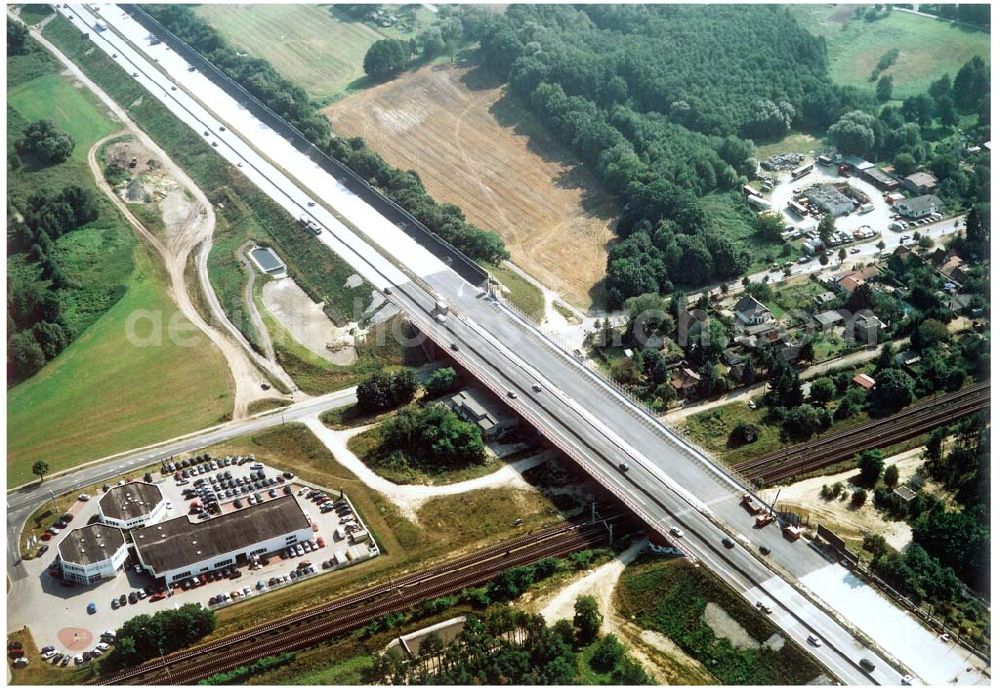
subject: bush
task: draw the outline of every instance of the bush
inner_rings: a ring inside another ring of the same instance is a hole
[[[574,607],[574,615],[573,624],[577,631],[578,639],[581,644],[587,644],[593,641],[598,635],[603,619],[595,598],[588,595],[584,595],[577,598]]]
[[[624,645],[620,642],[614,634],[607,634],[600,642],[593,654],[590,661],[595,670],[602,672],[609,672],[619,666],[625,656],[626,652]]]
[[[390,373],[378,372],[363,380],[357,387],[358,408],[367,413],[377,413],[410,402],[415,394],[417,387],[417,382],[412,370],[408,369],[403,369]]]
[[[853,493],[851,497],[851,501],[852,505],[856,507],[860,507],[864,505],[867,500],[867,492],[863,489],[856,489]]]

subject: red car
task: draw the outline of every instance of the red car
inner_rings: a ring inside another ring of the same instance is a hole
[[[325,542],[323,538],[321,537],[316,537],[316,542],[320,549],[325,547]]]
[[[158,592],[160,593],[153,594],[149,599],[150,602],[156,602],[166,598],[166,594],[162,592]]]

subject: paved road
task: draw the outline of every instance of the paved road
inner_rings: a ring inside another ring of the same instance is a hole
[[[847,683],[897,683],[901,670],[859,642],[850,628],[837,622],[790,583],[830,567],[828,563],[803,542],[785,543],[774,526],[756,532],[750,529],[748,515],[736,504],[741,487],[703,454],[652,419],[539,332],[461,278],[313,164],[206,79],[191,76],[184,61],[164,46],[149,46],[145,31],[112,6],[104,6],[102,16],[113,30],[98,33],[91,27],[97,19],[78,6],[60,10],[77,14],[77,22],[88,22],[98,48],[114,53],[149,91],[198,132],[204,128],[221,155],[237,164],[266,193],[293,213],[316,218],[323,230],[317,240],[336,251],[378,288],[391,288],[391,298],[420,329],[454,357],[655,528],[667,533],[673,524],[685,529],[685,548],[751,599],[762,588],[775,599],[776,618],[792,637],[800,638],[809,627],[829,644],[813,653]],[[432,317],[436,293],[446,298],[455,311],[442,322]],[[855,663],[863,655],[877,663],[875,677],[866,676]],[[752,546],[766,542],[773,552],[766,565]],[[718,543],[725,532],[740,542],[728,552]],[[618,470],[622,463],[630,465],[627,474]],[[757,534],[752,542],[743,533]],[[307,207],[309,199],[321,204]]]

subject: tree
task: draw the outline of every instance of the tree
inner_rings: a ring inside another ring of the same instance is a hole
[[[756,232],[761,239],[767,242],[781,242],[785,226],[784,220],[780,214],[774,213],[762,213],[757,216],[755,224]]]
[[[875,559],[886,553],[889,549],[888,543],[882,535],[878,534],[868,534],[863,538],[862,548],[872,554]]]
[[[48,473],[49,469],[48,465],[45,461],[39,460],[32,464],[32,473],[39,477],[40,483],[44,483],[44,475]]]
[[[867,492],[863,489],[856,489],[853,493],[851,497],[851,504],[855,507],[860,507],[864,505],[867,500]]]
[[[877,449],[870,449],[861,453],[856,456],[857,464],[859,471],[859,480],[862,485],[872,488],[876,485],[882,473],[884,466],[884,460],[881,451]]]
[[[965,218],[965,245],[968,253],[978,259],[984,259],[989,257],[990,230],[989,225],[989,204],[984,205],[974,205],[969,211]]]
[[[899,483],[899,471],[897,466],[894,464],[887,467],[886,468],[883,475],[883,481],[888,488],[892,489]]]
[[[828,213],[823,216],[818,225],[817,230],[820,239],[824,245],[829,245],[836,230],[835,225],[835,219],[833,215]]]
[[[765,397],[771,405],[777,407],[796,407],[802,404],[803,399],[798,372],[791,366],[783,360],[779,360],[776,365],[776,370],[770,381],[771,389]]]
[[[576,600],[574,607],[574,615],[573,624],[576,629],[580,644],[590,644],[597,636],[600,630],[603,619],[596,600],[592,595],[581,595]]]
[[[891,75],[884,74],[879,79],[876,86],[876,98],[880,103],[884,103],[892,99],[893,79]]]
[[[50,120],[43,119],[29,124],[23,131],[23,138],[20,143],[21,149],[32,154],[48,164],[59,164],[69,158],[75,146],[75,140],[70,134],[60,129]]]
[[[29,32],[26,26],[18,20],[7,18],[7,55],[14,55],[27,53]]]
[[[10,381],[15,382],[31,376],[44,366],[46,359],[45,354],[30,329],[14,334],[8,344],[8,377]]]
[[[927,319],[920,323],[918,327],[911,336],[911,343],[914,348],[920,352],[949,342],[951,337],[947,327],[944,323],[934,319]]]
[[[878,410],[884,412],[894,412],[911,403],[914,397],[914,384],[912,378],[904,371],[894,368],[889,368],[879,371],[874,388],[870,391],[872,404]]]
[[[449,391],[455,384],[457,377],[456,371],[450,367],[436,369],[424,383],[424,388],[429,399],[433,399],[441,396]]]
[[[910,152],[898,152],[893,160],[894,169],[897,175],[902,176],[908,176],[917,171],[917,164],[915,159]]]
[[[810,389],[810,397],[813,402],[820,405],[825,404],[833,399],[836,394],[836,388],[831,378],[827,377],[821,377],[812,382]]]
[[[838,259],[840,263],[842,263],[846,260],[847,256],[847,252],[845,248],[843,248],[843,247],[839,249],[838,254]]]
[[[356,394],[359,408],[363,411],[370,413],[384,411],[411,401],[416,392],[418,385],[413,370],[404,368],[391,373],[377,372],[358,384]]]
[[[600,672],[609,672],[619,666],[626,654],[625,647],[617,638],[614,634],[608,634],[601,639],[590,660],[592,665]]]
[[[736,447],[751,443],[757,440],[759,436],[759,429],[755,424],[741,421],[734,426],[729,436],[729,445]]]
[[[842,154],[863,156],[868,153],[875,143],[875,117],[863,111],[857,110],[848,112],[828,129],[828,135]]]
[[[980,101],[988,97],[990,89],[988,69],[980,56],[975,56],[962,66],[956,75],[953,85],[953,96],[958,109],[964,113],[970,113],[975,111]]]
[[[395,39],[382,39],[373,43],[366,52],[363,62],[363,69],[368,76],[374,79],[381,80],[394,76],[404,69],[410,57],[409,42]]]

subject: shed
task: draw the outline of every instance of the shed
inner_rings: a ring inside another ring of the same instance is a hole
[[[859,373],[852,378],[852,383],[857,385],[867,390],[873,388],[875,385],[875,381],[873,377],[864,373]]]

